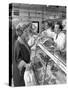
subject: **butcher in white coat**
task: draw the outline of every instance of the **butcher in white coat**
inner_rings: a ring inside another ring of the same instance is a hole
[[[54,37],[54,41],[57,47],[57,49],[61,50],[60,51],[64,49],[65,47],[66,39],[65,32],[64,34],[62,30],[61,32],[60,26],[57,22],[55,25],[54,32],[55,32]]]

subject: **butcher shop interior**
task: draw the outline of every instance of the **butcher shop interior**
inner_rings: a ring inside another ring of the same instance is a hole
[[[66,64],[67,64],[66,57],[66,30],[67,32],[66,25],[66,6],[51,5],[27,4],[13,3],[9,5],[9,28],[11,28],[12,28],[12,86],[28,86],[43,85],[66,84],[67,80]]]

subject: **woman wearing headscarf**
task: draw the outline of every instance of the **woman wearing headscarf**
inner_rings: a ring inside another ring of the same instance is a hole
[[[19,28],[17,28],[17,31],[20,31],[18,35],[18,38],[15,43],[14,54],[15,58],[14,62],[15,62],[13,65],[13,76],[14,86],[25,86],[24,78],[25,66],[26,64],[30,63],[30,46],[29,48],[27,41],[28,43],[29,37],[29,36],[27,32],[27,31],[29,28],[30,24],[26,25],[24,25],[21,29],[19,25]]]

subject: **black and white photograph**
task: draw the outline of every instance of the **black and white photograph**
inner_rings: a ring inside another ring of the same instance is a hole
[[[20,86],[24,87],[29,86],[52,85],[66,84],[67,82],[67,73],[66,71],[67,67],[66,50],[67,32],[66,23],[67,25],[66,18],[66,12],[67,6],[55,5],[47,5],[33,4],[15,3],[10,3],[9,6],[9,50],[10,54],[9,59],[9,85],[15,87],[20,87]]]

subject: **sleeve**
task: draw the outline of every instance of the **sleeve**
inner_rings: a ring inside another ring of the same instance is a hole
[[[65,43],[65,36],[62,32],[58,37],[57,42],[56,40],[57,46],[61,51],[64,47]]]
[[[23,59],[23,53],[21,56],[21,49],[18,43],[16,41],[15,48],[15,60],[17,64]]]

